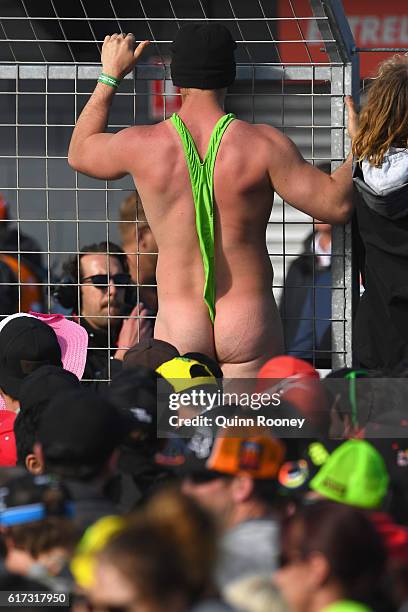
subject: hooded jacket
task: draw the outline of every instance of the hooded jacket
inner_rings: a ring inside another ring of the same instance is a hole
[[[400,361],[408,356],[408,153],[391,149],[380,168],[368,167],[367,162],[353,163],[353,179],[356,190],[360,196],[356,208],[358,226],[365,253],[365,263],[363,273],[365,291],[360,301],[354,326],[354,350],[360,365],[368,368],[386,370],[391,369]]]

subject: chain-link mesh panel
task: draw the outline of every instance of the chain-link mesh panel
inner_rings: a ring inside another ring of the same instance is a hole
[[[345,134],[344,95],[352,89],[352,67],[346,55],[340,2],[282,0],[275,2],[236,0],[140,0],[130,3],[119,0],[71,0],[3,0],[0,15],[0,191],[5,199],[0,249],[15,261],[15,281],[0,279],[1,290],[16,288],[17,306],[9,306],[0,298],[1,315],[30,306],[48,312],[63,311],[53,297],[53,287],[63,278],[62,263],[88,245],[105,241],[121,245],[120,203],[135,191],[130,177],[114,182],[96,180],[74,172],[67,163],[68,144],[76,120],[94,88],[100,69],[100,48],[105,35],[114,32],[133,32],[137,40],[150,39],[152,43],[137,68],[137,74],[126,77],[114,99],[108,129],[114,131],[136,124],[154,123],[169,116],[180,105],[180,95],[169,79],[170,44],[179,28],[189,21],[214,20],[228,26],[237,42],[237,79],[227,95],[226,110],[249,122],[272,124],[293,139],[306,159],[328,171],[343,162],[348,144]],[[282,303],[282,317],[289,323],[283,297],[291,290],[291,299],[302,299],[306,290],[310,304],[291,321],[309,339],[293,353],[335,365],[351,363],[351,252],[349,230],[340,228],[325,251],[316,238],[316,222],[276,197],[267,232],[269,252],[275,270],[274,290],[277,300]],[[289,269],[302,251],[309,271],[305,282],[284,285]],[[321,334],[331,326],[335,341],[325,350],[320,349]],[[77,303],[82,299],[77,277],[74,288]],[[137,247],[133,254],[139,264],[142,254]],[[107,346],[100,349],[111,353],[111,332]],[[138,282],[136,301],[145,286]],[[110,317],[107,323],[108,333],[114,321]]]

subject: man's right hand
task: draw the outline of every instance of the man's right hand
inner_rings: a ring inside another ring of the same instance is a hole
[[[135,49],[135,36],[130,33],[125,36],[124,34],[115,34],[105,37],[101,53],[102,69],[105,74],[120,80],[127,74],[132,71],[144,49],[148,46],[150,41],[146,40],[141,42]]]

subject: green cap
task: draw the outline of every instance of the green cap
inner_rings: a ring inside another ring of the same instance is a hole
[[[387,491],[389,479],[386,467],[383,458],[371,444],[364,440],[357,440],[353,439],[343,443],[331,454],[325,463],[310,483],[310,488],[321,495],[336,502],[363,508],[370,509],[378,507],[382,501]]]

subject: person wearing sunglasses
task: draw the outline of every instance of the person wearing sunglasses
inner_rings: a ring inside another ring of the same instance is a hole
[[[137,291],[130,278],[127,257],[119,246],[111,242],[101,242],[82,248],[78,255],[72,257],[64,264],[63,268],[71,295],[65,302],[79,318],[80,324],[86,328],[89,337],[87,361],[83,377],[84,381],[109,379],[114,371],[119,370],[126,350],[138,342],[152,335],[152,326],[148,311],[142,303],[137,303]],[[62,304],[66,296],[57,296]]]

